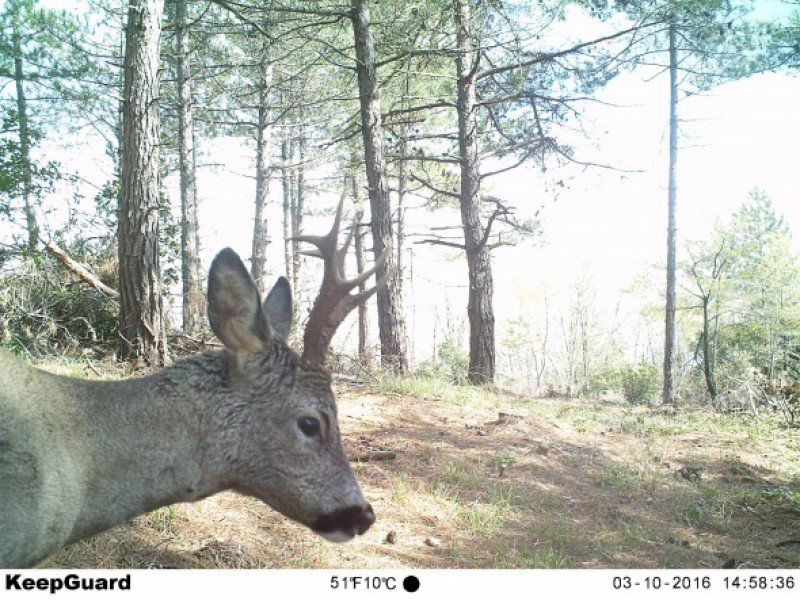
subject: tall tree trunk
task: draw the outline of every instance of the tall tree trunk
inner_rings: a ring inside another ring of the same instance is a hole
[[[282,189],[283,234],[284,240],[284,258],[285,262],[286,276],[290,281],[292,289],[296,291],[297,283],[293,277],[293,248],[297,242],[292,239],[295,235],[292,220],[290,190],[290,183],[289,179],[291,175],[289,163],[288,146],[289,144],[284,131],[284,138],[281,142],[281,167]]]
[[[375,55],[371,27],[371,20],[368,0],[351,0],[356,58],[356,68],[358,76],[361,120],[372,221],[373,250],[376,260],[388,248],[393,248],[392,218],[383,143],[382,119],[376,77]],[[388,284],[377,292],[378,321],[381,346],[381,363],[402,373],[408,370],[406,351],[405,325],[398,285],[399,274],[395,266],[395,259],[391,249],[385,262],[375,275],[380,279],[389,271]]]
[[[301,114],[301,122],[299,128],[299,138],[297,142],[298,158],[296,169],[296,175],[292,206],[292,234],[295,238],[301,234],[304,208],[305,202],[305,167],[306,145],[305,131],[302,122],[303,118]],[[298,249],[292,255],[292,278],[295,282],[299,281],[301,264],[301,254]]]
[[[292,129],[292,136],[289,137],[287,153],[288,157],[288,176],[287,185],[290,219],[290,225],[293,238],[292,242],[291,263],[289,267],[290,279],[295,286],[299,283],[294,277],[294,265],[295,257],[301,254],[300,243],[295,237],[297,234],[296,213],[297,193],[296,152],[296,140],[294,136],[294,132],[297,124],[293,124]]]
[[[675,23],[670,23],[669,30],[670,92],[669,115],[669,155],[668,200],[667,257],[667,279],[665,317],[665,335],[663,377],[663,403],[674,404],[674,395],[675,321],[676,250],[676,216],[677,182],[676,173],[678,150],[678,135],[677,116],[678,98],[676,28]]]
[[[468,377],[469,381],[476,384],[484,384],[493,382],[495,369],[495,346],[494,317],[492,304],[493,284],[490,255],[480,214],[480,187],[476,108],[475,72],[477,68],[478,55],[474,47],[471,29],[471,12],[469,0],[455,0],[458,54],[456,59],[458,82],[457,110],[458,114],[461,186],[460,191],[460,211],[464,231],[469,283],[468,316],[470,332],[470,359]]]
[[[28,252],[34,253],[38,250],[39,230],[32,202],[32,173],[30,155],[30,141],[28,125],[27,102],[24,89],[24,83],[25,79],[20,31],[21,25],[20,8],[18,3],[15,7],[12,38],[14,57],[14,76],[16,91],[17,119],[22,167],[22,188],[23,207],[26,223],[26,230],[28,235],[27,248]]]
[[[396,261],[398,273],[398,292],[401,298],[403,297],[403,287],[404,275],[403,254],[405,242],[405,198],[407,191],[408,183],[407,168],[406,161],[400,160],[398,168],[397,214],[397,238]],[[400,137],[400,156],[406,156],[407,148],[407,137],[408,127],[405,125],[401,127]]]
[[[120,202],[122,175],[122,166],[123,162],[125,98],[124,99],[125,79],[125,68],[118,69],[117,89],[114,89],[118,96],[117,103],[116,120],[114,124],[114,134],[117,142],[116,153],[110,156],[114,162],[114,180],[119,186],[117,192],[117,201]],[[117,49],[118,54],[115,54],[114,59],[117,64],[123,64],[125,59],[126,37],[127,33],[126,22],[127,17],[124,11],[120,11],[119,34]]]
[[[120,356],[124,358],[139,357],[149,364],[160,364],[167,361],[166,327],[164,318],[159,248],[159,141],[160,129],[158,109],[159,93],[159,60],[163,3],[158,0],[134,0],[129,4],[124,65],[124,90],[125,106],[123,132],[122,190],[119,209]]]
[[[712,399],[716,398],[717,394],[713,371],[713,360],[711,354],[710,332],[709,307],[710,298],[707,296],[702,296],[703,322],[703,330],[702,334],[703,338],[704,372],[708,392]]]
[[[408,186],[407,162],[401,159],[398,163],[397,212],[397,244],[396,253],[397,269],[399,274],[398,283],[398,290],[401,298],[403,298],[404,271],[403,256],[405,241],[405,198]],[[403,109],[409,109],[410,87],[411,76],[409,59],[406,63],[406,67],[404,75],[404,93],[401,105]],[[409,127],[407,122],[400,124],[399,141],[399,155],[403,157],[407,156]]]
[[[267,247],[269,243],[268,234],[267,207],[270,179],[270,158],[271,118],[269,102],[272,83],[273,69],[272,64],[269,60],[269,40],[264,38],[259,66],[258,97],[258,120],[256,136],[256,179],[255,220],[253,234],[251,265],[251,272],[260,293],[263,298],[269,288],[267,269]]]
[[[354,174],[352,178],[352,192],[357,211],[355,221],[354,245],[355,249],[357,272],[360,273],[366,271],[366,264],[364,242],[364,234],[361,224],[363,217],[363,206],[362,187],[358,177]],[[359,303],[358,308],[358,358],[362,365],[368,366],[370,362],[369,347],[369,333],[368,324],[367,303]],[[366,282],[360,282],[358,288],[359,293],[363,293],[366,289]]]
[[[188,54],[188,37],[186,29],[187,0],[175,0],[175,40],[177,80],[178,118],[179,133],[178,138],[181,208],[181,261],[182,265],[183,329],[187,334],[200,332],[205,321],[205,304],[199,254],[198,210],[196,191],[196,170],[190,60]]]

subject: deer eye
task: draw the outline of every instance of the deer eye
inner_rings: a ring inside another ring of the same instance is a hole
[[[298,419],[298,427],[307,437],[314,437],[319,435],[321,428],[320,422],[317,418],[309,416],[304,416]]]

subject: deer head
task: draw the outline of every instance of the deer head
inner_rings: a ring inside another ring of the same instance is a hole
[[[324,368],[324,360],[336,328],[351,310],[369,298],[385,280],[363,293],[351,295],[350,291],[372,275],[384,259],[383,255],[371,269],[350,280],[344,276],[344,260],[353,232],[352,227],[343,248],[338,245],[343,202],[339,201],[332,229],[326,236],[304,236],[299,239],[317,246],[309,253],[324,259],[324,279],[306,325],[302,357],[297,355],[286,343],[292,324],[292,300],[288,281],[281,276],[262,304],[254,282],[238,255],[231,249],[222,250],[213,261],[209,274],[208,310],[211,327],[225,347],[224,364],[225,398],[216,404],[221,446],[230,454],[225,458],[232,488],[257,497],[284,515],[309,527],[331,541],[346,541],[367,531],[376,517],[359,488],[342,446],[330,373]]]

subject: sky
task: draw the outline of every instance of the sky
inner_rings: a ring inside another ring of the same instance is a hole
[[[666,262],[666,213],[668,82],[664,76],[645,83],[640,73],[621,75],[599,95],[608,105],[591,104],[585,108],[584,122],[596,138],[578,149],[585,159],[612,165],[618,170],[594,169],[575,174],[554,202],[550,189],[562,173],[550,172],[547,180],[538,169],[522,169],[495,179],[490,190],[517,206],[521,217],[540,209],[541,236],[515,247],[496,250],[493,261],[498,331],[506,320],[522,314],[540,309],[543,293],[559,298],[577,279],[588,273],[596,289],[599,310],[609,315],[634,277],[654,264]],[[708,94],[681,99],[681,140],[678,167],[678,225],[679,247],[708,235],[716,219],[727,219],[744,202],[751,189],[758,187],[767,191],[793,231],[800,236],[800,154],[796,145],[800,137],[800,79],[783,74],[765,74],[720,86]],[[197,180],[203,203],[200,216],[206,265],[216,251],[226,245],[249,257],[254,181],[236,173],[246,173],[250,152],[230,142],[207,152],[210,162],[224,158],[229,168],[204,171]],[[414,277],[407,300],[416,339],[431,341],[436,322],[442,328],[448,311],[463,322],[466,305],[466,266],[458,251],[411,244],[414,255]],[[408,232],[421,233],[431,224],[458,224],[456,211],[443,211],[432,215],[422,208],[408,211]],[[273,184],[272,233],[280,236],[280,184]],[[325,231],[328,223],[322,219],[307,219],[307,231]],[[335,192],[314,200],[317,205],[333,207],[338,196]],[[275,243],[272,255],[276,273],[281,268],[280,243]],[[419,349],[421,357],[431,351]],[[411,200],[412,207],[422,202]]]
[[[592,140],[576,143],[576,155],[582,159],[615,167],[547,172],[525,168],[492,179],[490,191],[518,207],[519,216],[531,216],[538,209],[542,235],[515,247],[496,250],[493,261],[498,332],[516,315],[536,316],[545,295],[561,299],[578,278],[589,276],[596,291],[599,312],[610,315],[637,274],[666,259],[666,215],[668,76],[639,71],[618,75],[597,96],[604,103],[586,103],[581,119]],[[800,234],[800,117],[800,76],[783,73],[769,73],[722,85],[705,94],[681,97],[679,108],[681,139],[678,166],[678,247],[708,235],[715,220],[730,217],[754,187],[765,189],[797,238]],[[246,258],[250,253],[254,189],[252,150],[235,140],[223,139],[203,144],[199,163],[219,165],[201,168],[198,177],[201,237],[204,267],[219,249],[229,245]],[[406,298],[415,357],[419,361],[432,353],[433,337],[440,336],[448,317],[465,332],[466,264],[458,251],[411,244],[413,272]],[[94,140],[68,152],[54,149],[66,166],[98,184],[109,178],[110,165]],[[412,200],[408,228],[411,233],[422,232],[429,224],[458,224],[457,213],[444,211],[431,215]],[[280,183],[272,184],[271,234],[280,236]],[[770,16],[783,10],[780,3],[760,0],[756,4],[760,16]],[[280,275],[282,246],[277,238],[270,251],[275,276]],[[313,198],[314,207],[334,206],[339,192]],[[308,218],[306,232],[313,233],[328,228],[324,219]],[[177,179],[171,176],[165,183],[177,204]],[[349,321],[340,335],[354,341],[353,324]],[[555,198],[553,188],[559,178],[568,183]]]
[[[620,77],[601,94],[601,98],[621,108],[594,105],[586,108],[586,118],[595,124],[598,137],[594,148],[586,149],[587,157],[634,172],[628,173],[594,169],[573,180],[557,202],[545,205],[542,216],[546,246],[539,251],[551,254],[555,263],[588,261],[609,278],[623,280],[642,263],[664,260],[666,244],[666,195],[668,144],[667,128],[668,92],[666,76],[645,84],[636,73]],[[800,232],[800,173],[797,166],[800,153],[795,143],[800,132],[800,117],[796,109],[800,88],[800,79],[778,74],[766,74],[722,85],[709,94],[682,99],[679,110],[681,138],[678,162],[678,230],[681,243],[706,236],[717,218],[723,219],[734,212],[755,186],[766,190],[794,232]],[[530,195],[525,176],[519,173],[502,182],[502,191],[510,195]]]

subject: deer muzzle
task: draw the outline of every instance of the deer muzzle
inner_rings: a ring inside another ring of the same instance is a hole
[[[353,506],[330,513],[319,518],[311,528],[327,540],[334,542],[343,542],[348,541],[357,535],[363,535],[375,521],[376,517],[371,505],[367,503],[359,506]]]

